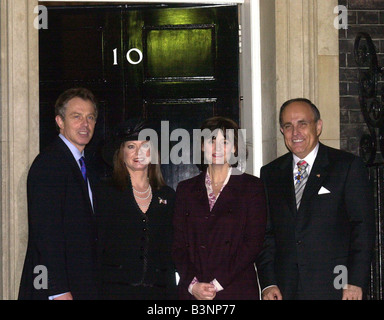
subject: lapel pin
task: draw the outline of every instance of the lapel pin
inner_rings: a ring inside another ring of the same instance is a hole
[[[167,204],[167,200],[165,199],[161,199],[163,198],[158,197],[159,201],[159,204],[165,204],[166,205]]]
[[[315,175],[319,178],[320,178],[320,174]]]

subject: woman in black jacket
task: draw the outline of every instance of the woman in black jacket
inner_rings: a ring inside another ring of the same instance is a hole
[[[150,162],[156,152],[150,141],[137,139],[141,130],[147,128],[144,122],[137,123],[133,120],[122,125],[114,142],[104,149],[104,159],[108,162],[113,162],[113,170],[112,179],[99,189],[98,204],[99,220],[101,276],[101,299],[152,300],[174,299],[176,287],[175,270],[171,257],[172,229],[172,217],[175,192],[165,184],[159,164]]]

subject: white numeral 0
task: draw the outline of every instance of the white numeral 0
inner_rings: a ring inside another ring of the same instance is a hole
[[[142,52],[138,49],[136,48],[132,48],[127,52],[126,57],[127,61],[131,64],[138,64],[142,61],[143,57],[143,56]],[[118,65],[117,56],[117,48],[113,49],[113,61],[114,61],[113,65]],[[137,53],[139,57],[140,58],[136,61],[133,61],[130,57],[130,55],[133,51]]]

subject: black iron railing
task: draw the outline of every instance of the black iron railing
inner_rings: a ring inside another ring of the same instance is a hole
[[[384,86],[380,82],[384,74],[384,68],[379,67],[375,46],[369,34],[365,33],[359,33],[356,37],[354,45],[354,54],[357,65],[359,69],[359,102],[364,119],[368,127],[369,133],[362,135],[360,142],[360,153],[369,168],[370,178],[374,185],[376,206],[375,210],[376,238],[374,253],[371,269],[370,286],[368,295],[368,299],[375,300],[383,300],[383,219],[384,209],[383,205],[384,195]]]

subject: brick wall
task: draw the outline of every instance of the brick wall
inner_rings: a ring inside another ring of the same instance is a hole
[[[359,79],[359,72],[353,54],[355,38],[359,32],[365,32],[370,35],[376,48],[379,66],[384,66],[384,0],[339,0],[339,5],[343,5],[347,7],[348,11],[348,30],[340,29],[339,35],[340,67],[340,112],[341,120],[340,127],[341,149],[351,152],[355,154],[359,154],[359,143],[362,135],[369,132],[360,110],[358,85]],[[382,272],[380,256],[382,241],[379,246],[375,245],[373,265],[370,281],[370,285],[368,299],[377,300],[382,300],[382,279],[380,275]],[[373,183],[376,197],[377,197],[378,179],[376,179],[376,173],[381,177],[379,181],[384,179],[383,169],[378,169],[378,173],[374,167],[370,167],[370,177]],[[376,229],[382,218],[383,212],[376,206],[375,214],[376,220]],[[379,91],[383,85],[383,81],[379,81]],[[375,198],[375,205],[377,202],[377,198]]]
[[[372,37],[378,56],[378,60],[379,66],[384,66],[384,0],[339,0],[339,5],[343,5],[347,7],[348,11],[348,29],[340,29],[339,34],[340,64],[340,137],[341,140],[340,148],[355,154],[359,154],[359,142],[361,137],[364,133],[368,133],[368,128],[364,121],[360,108],[358,97],[358,69],[354,59],[353,51],[355,38],[358,32],[366,32]]]

